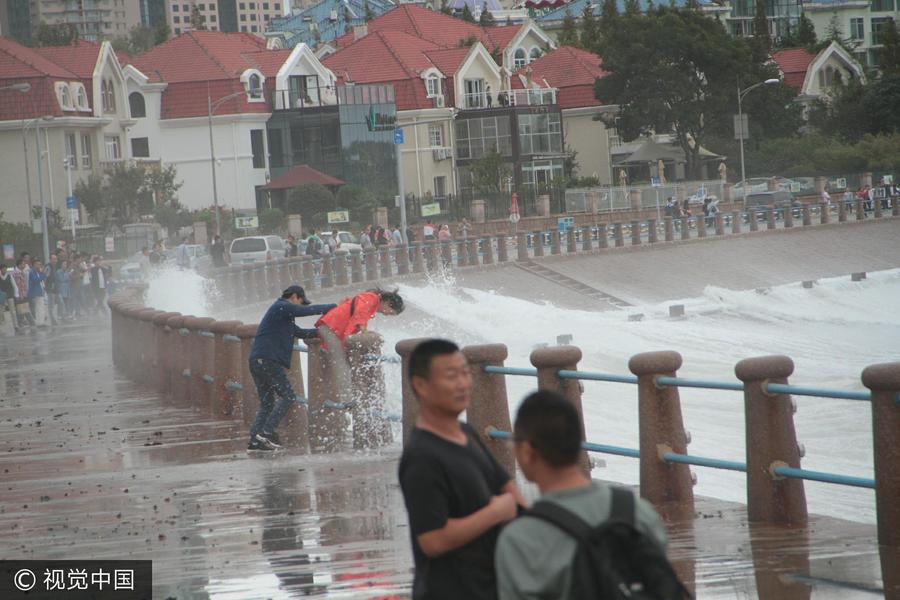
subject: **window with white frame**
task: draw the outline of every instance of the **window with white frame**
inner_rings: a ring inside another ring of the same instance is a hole
[[[261,79],[259,75],[254,73],[249,76],[248,81],[248,91],[250,98],[257,99],[262,97],[262,86]]]
[[[527,63],[527,56],[525,50],[520,48],[515,51],[514,56],[514,68],[517,69],[524,67]]]
[[[530,52],[529,59],[529,63],[530,62],[537,59],[541,57],[542,53],[539,47],[533,47]]]
[[[114,88],[112,80],[103,80],[101,83],[102,108],[104,113],[116,112],[116,105]]]
[[[109,161],[114,161],[122,159],[121,152],[120,141],[119,136],[105,136],[106,159]]]
[[[65,153],[66,151],[65,160],[74,167],[76,165],[77,157],[77,151],[76,134],[71,132],[65,132]]]
[[[434,75],[429,75],[426,80],[427,97],[433,97],[440,96],[441,94],[440,78],[436,75],[432,74]]]
[[[429,132],[429,143],[431,147],[443,147],[443,128],[442,124],[438,123],[434,123],[429,125],[428,134]]]
[[[447,193],[446,176],[436,176],[433,180],[434,185],[433,194],[435,199],[441,199],[445,198]]]
[[[74,84],[75,90],[75,101],[76,107],[80,110],[87,111],[91,109],[89,109],[86,91],[83,85],[79,83]]]
[[[74,108],[68,84],[64,82],[56,82],[56,88],[58,101],[63,110],[70,110]]]
[[[90,134],[81,134],[81,165],[83,169],[91,169],[92,165],[92,144]]]
[[[865,40],[865,18],[850,18],[850,38],[854,40]]]

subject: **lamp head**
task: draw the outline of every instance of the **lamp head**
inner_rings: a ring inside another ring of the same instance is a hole
[[[777,78],[771,78],[766,80],[765,80],[764,84],[768,85],[779,84],[781,80]]]
[[[9,86],[9,89],[17,91],[23,93],[28,93],[31,89],[31,84],[27,82],[16,84]]]

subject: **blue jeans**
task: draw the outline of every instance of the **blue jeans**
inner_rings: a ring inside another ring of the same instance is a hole
[[[280,421],[287,413],[296,400],[295,394],[287,377],[286,369],[276,362],[264,359],[250,360],[249,369],[258,393],[260,404],[255,418],[250,430],[251,439],[258,433],[274,433]]]

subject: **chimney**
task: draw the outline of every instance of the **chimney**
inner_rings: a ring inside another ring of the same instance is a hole
[[[360,24],[362,25],[357,25],[353,27],[353,31],[354,41],[357,41],[365,37],[368,33],[367,24]]]

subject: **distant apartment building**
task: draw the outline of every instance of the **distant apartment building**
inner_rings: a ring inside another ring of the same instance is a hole
[[[813,0],[804,4],[804,13],[812,21],[819,39],[827,38],[832,30],[836,30],[847,44],[851,46],[856,60],[869,67],[878,67],[882,41],[882,33],[891,21],[900,19],[900,0]]]
[[[75,26],[81,39],[92,41],[100,41],[126,35],[132,27],[141,24],[139,4],[136,0],[30,0],[29,5],[31,27],[33,32],[41,23],[52,24],[68,23]],[[11,4],[17,4],[14,0]]]
[[[253,33],[262,36],[271,20],[285,16],[285,0],[263,1],[216,0],[210,1],[186,0],[167,0],[165,8],[167,21],[174,35],[178,35],[193,28],[191,24],[191,16],[196,7],[203,20],[206,29],[213,31]]]
[[[10,37],[24,44],[30,44],[32,35],[32,27],[31,14],[29,0],[8,0],[5,2],[0,2],[0,36]]]
[[[166,9],[167,0],[139,0],[139,7],[141,24],[145,26],[156,27],[167,24]]]

